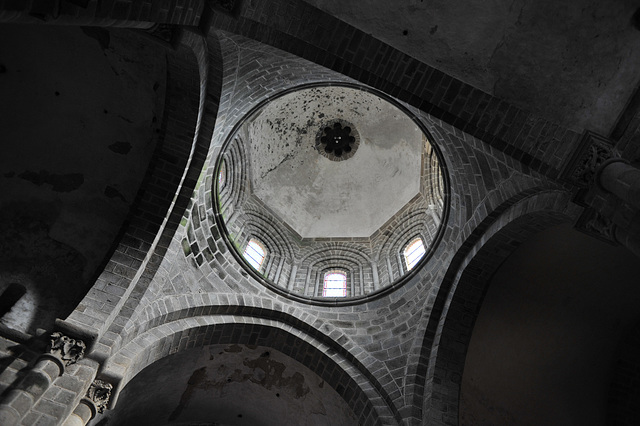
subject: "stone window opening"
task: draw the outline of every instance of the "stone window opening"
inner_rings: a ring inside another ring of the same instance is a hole
[[[267,251],[263,244],[256,239],[255,238],[251,238],[244,251],[243,256],[245,259],[255,270],[260,271],[266,257]]]
[[[346,297],[347,293],[347,277],[346,272],[338,270],[333,270],[328,272],[324,274],[323,293],[323,297]]]
[[[425,245],[420,237],[416,237],[408,243],[403,252],[406,266],[409,272],[420,260],[424,255],[426,251]]]

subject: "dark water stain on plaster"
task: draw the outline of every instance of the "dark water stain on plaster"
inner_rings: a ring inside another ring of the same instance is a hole
[[[38,186],[42,186],[44,184],[48,184],[52,186],[52,190],[56,192],[70,192],[79,188],[84,182],[84,175],[79,173],[61,174],[54,174],[42,169],[40,172],[26,171],[20,174],[19,177],[32,183]]]
[[[267,356],[260,356],[259,358],[251,360],[245,358],[244,365],[252,369],[255,374],[251,377],[243,376],[254,383],[262,385],[267,389],[271,389],[272,387],[287,388],[293,391],[293,396],[297,399],[304,397],[310,390],[305,384],[305,379],[303,375],[297,372],[290,377],[284,377],[283,374],[286,368],[285,364],[271,359]]]
[[[113,152],[118,154],[122,154],[124,155],[129,153],[132,147],[131,143],[120,141],[118,141],[108,146],[109,149]]]
[[[193,394],[202,384],[206,384],[206,380],[207,376],[206,371],[206,367],[202,367],[201,369],[195,370],[187,382],[187,386],[181,397],[180,401],[178,405],[170,415],[168,419],[170,421],[177,419],[184,409],[188,404]]]
[[[297,399],[305,397],[311,390],[305,383],[305,378],[300,372],[295,372],[289,377],[284,376],[287,364],[271,359],[270,352],[266,351],[259,354],[251,354],[245,357],[242,362],[243,368],[235,368],[240,366],[237,359],[230,359],[230,365],[220,364],[212,374],[214,378],[209,378],[207,374],[207,367],[202,367],[194,371],[188,381],[186,387],[181,396],[180,401],[169,417],[169,421],[175,421],[188,405],[195,392],[199,390],[208,391],[214,389],[221,391],[225,386],[234,383],[250,382],[262,386],[269,391],[274,387],[281,392],[284,392]],[[239,353],[243,351],[242,346],[235,344],[226,348],[218,354],[218,358]],[[215,358],[211,355],[210,361]]]
[[[123,195],[115,188],[111,186],[107,186],[104,191],[105,196],[109,198],[118,198],[124,202],[127,203],[127,201]]]
[[[225,348],[224,352],[235,353],[241,352],[242,351],[242,347],[236,344],[232,345],[227,348]]]

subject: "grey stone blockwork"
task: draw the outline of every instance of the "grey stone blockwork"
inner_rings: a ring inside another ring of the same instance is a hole
[[[428,380],[426,365],[420,361],[424,338],[428,337],[430,324],[438,323],[441,313],[428,301],[440,293],[447,294],[449,287],[439,288],[455,253],[467,244],[480,224],[497,220],[499,207],[519,198],[518,194],[556,186],[544,178],[528,172],[514,160],[488,147],[483,143],[419,111],[415,112],[443,152],[450,188],[451,206],[441,243],[437,245],[431,259],[402,286],[370,300],[365,298],[361,303],[343,306],[320,306],[274,292],[247,272],[236,257],[229,255],[229,250],[216,224],[212,202],[214,182],[217,177],[214,165],[221,145],[238,121],[263,99],[288,88],[307,83],[308,68],[314,67],[314,81],[334,80],[344,82],[345,78],[294,57],[236,36],[220,34],[221,51],[225,59],[222,99],[212,146],[207,158],[207,168],[201,177],[202,183],[194,194],[188,217],[184,218],[157,272],[131,316],[124,319],[121,332],[109,346],[120,365],[126,368],[133,356],[142,361],[135,369],[142,368],[153,360],[137,353],[136,345],[128,345],[143,332],[152,345],[162,326],[174,324],[181,318],[193,318],[193,328],[201,324],[202,315],[218,316],[228,312],[249,311],[249,318],[279,318],[292,329],[306,329],[336,351],[337,356],[366,376],[374,394],[376,414],[392,412],[382,423],[392,424],[421,417],[422,401],[405,400],[407,394],[422,395]],[[204,344],[196,338],[191,345]]]
[[[117,282],[125,291],[117,303],[104,303],[97,294],[86,299],[72,315],[74,326],[100,330],[91,355],[103,364],[98,377],[107,377],[115,386],[112,408],[119,391],[142,369],[166,355],[219,342],[242,342],[274,347],[303,362],[338,391],[361,417],[363,424],[418,424],[428,418],[430,424],[451,424],[453,411],[433,407],[433,397],[452,396],[444,405],[450,408],[457,397],[446,387],[455,385],[459,356],[450,350],[451,340],[444,337],[446,311],[453,298],[464,305],[462,270],[489,240],[517,217],[542,211],[567,218],[575,216],[561,187],[485,143],[421,111],[409,108],[433,137],[432,141],[442,152],[446,172],[441,183],[424,166],[423,179],[431,180],[430,188],[449,188],[449,213],[443,216],[443,230],[430,258],[402,284],[348,304],[326,305],[287,293],[248,273],[237,255],[232,254],[216,222],[215,196],[216,163],[221,147],[241,118],[264,100],[293,87],[314,83],[354,83],[349,78],[278,50],[232,34],[212,32],[199,52],[200,58],[205,51],[209,64],[200,68],[200,112],[197,120],[201,137],[207,137],[210,145],[194,178],[190,170],[192,198],[175,197],[187,205],[180,221],[170,218],[176,232],[162,235],[159,255],[150,255],[140,270],[132,270],[130,276]],[[400,213],[389,226],[398,230],[382,244],[387,252],[394,253],[418,231],[425,238],[435,238],[435,222],[429,223],[429,206],[416,199],[414,207]],[[380,280],[391,280],[402,268],[401,261],[387,271],[379,273]],[[274,247],[286,250],[288,239],[269,232]],[[560,194],[552,200],[534,196],[545,191]],[[326,241],[326,249],[331,250],[341,242]],[[227,161],[243,161],[238,151]],[[362,250],[360,257],[369,260],[372,253]],[[102,291],[103,282],[98,280],[95,291]],[[274,256],[272,264],[286,266]],[[508,233],[519,233],[518,223]],[[42,400],[54,401],[59,394]],[[444,389],[437,387],[445,377]],[[293,280],[300,289],[304,283]],[[363,271],[363,283],[369,276]]]
[[[224,185],[218,188],[218,207],[225,223],[218,223],[225,228],[237,251],[241,253],[251,239],[256,239],[263,245],[267,253],[259,272],[269,281],[295,294],[318,298],[322,297],[323,277],[330,271],[345,272],[347,280],[347,297],[360,297],[384,288],[398,280],[409,271],[403,255],[404,248],[415,238],[420,238],[429,252],[436,239],[445,204],[445,188],[436,152],[426,138],[423,145],[421,176],[421,192],[368,238],[303,238],[251,193],[251,182],[245,142],[249,136],[242,126],[227,143],[218,165],[218,173],[224,173]],[[190,247],[193,242],[190,238],[184,245]]]

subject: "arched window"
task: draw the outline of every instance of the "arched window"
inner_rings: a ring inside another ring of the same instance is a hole
[[[346,297],[346,285],[347,277],[345,272],[339,271],[331,271],[324,274],[323,297]]]
[[[407,268],[407,270],[411,270],[420,260],[422,258],[426,251],[425,247],[421,238],[417,237],[407,245],[404,250],[404,256]]]
[[[221,190],[224,186],[226,182],[226,164],[223,160],[222,162],[219,170],[218,179],[218,190]]]
[[[245,248],[243,255],[244,257],[251,266],[258,271],[260,271],[260,269],[267,253],[267,252],[262,243],[257,240],[252,238],[249,242]]]

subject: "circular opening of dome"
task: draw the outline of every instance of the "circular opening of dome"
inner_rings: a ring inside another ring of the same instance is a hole
[[[320,154],[333,161],[341,161],[346,160],[352,157],[358,149],[360,141],[359,134],[353,124],[341,119],[334,119],[321,125],[316,137],[316,141],[315,146]]]
[[[311,299],[316,303],[351,303],[373,293],[381,293],[414,275],[427,260],[440,236],[447,193],[438,155],[419,121],[395,100],[368,89],[351,86],[326,85],[300,88],[263,102],[243,118],[227,139],[218,158],[218,168],[225,167],[225,183],[217,186],[218,220],[237,256],[247,270],[265,284],[286,295]]]

